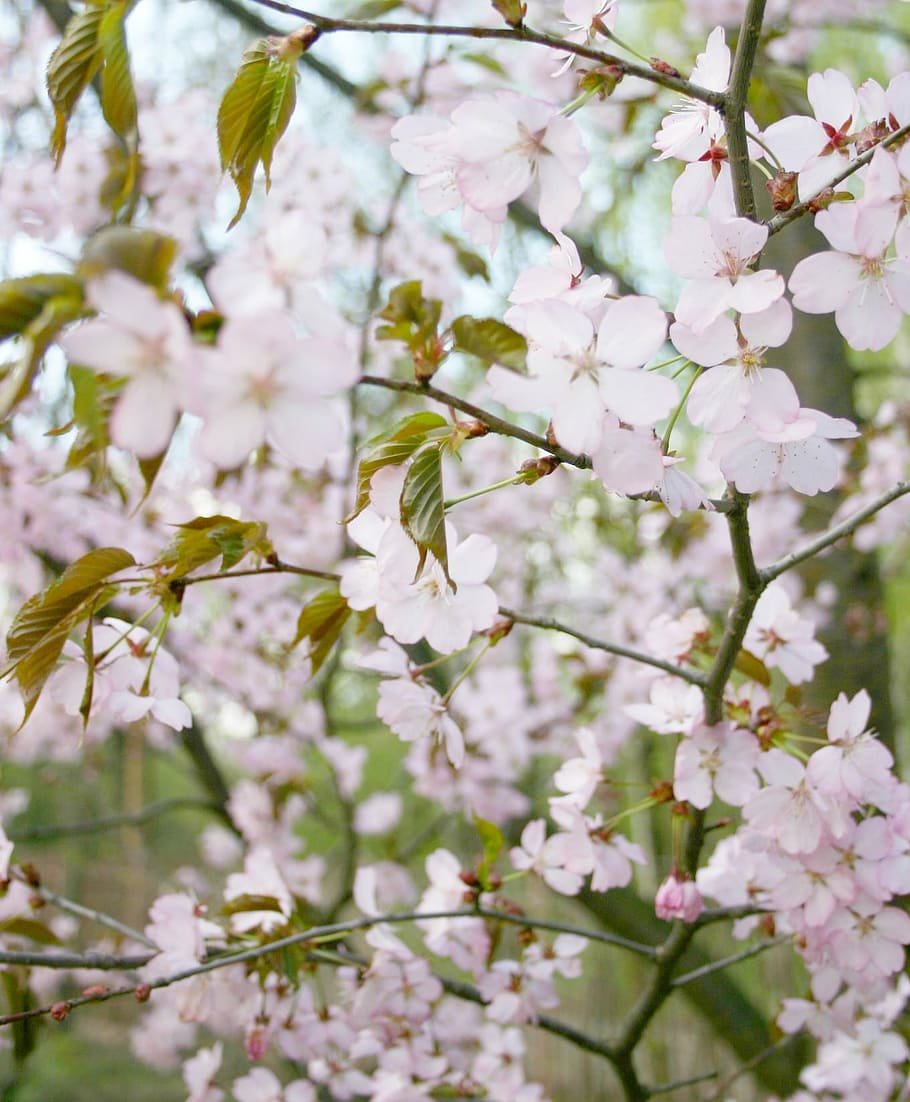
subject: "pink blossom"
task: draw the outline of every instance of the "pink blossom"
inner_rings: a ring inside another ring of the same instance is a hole
[[[785,589],[779,584],[772,584],[765,591],[759,600],[744,640],[744,646],[770,668],[778,668],[793,685],[811,680],[815,667],[829,657],[824,646],[815,640],[815,626],[811,620],[800,617],[792,605]]]
[[[729,308],[747,314],[763,312],[784,294],[784,280],[772,269],[750,270],[751,261],[764,247],[768,234],[768,227],[743,218],[713,218],[709,220],[694,216],[681,215],[673,218],[663,247],[670,269],[689,280],[684,286],[675,312],[676,320],[700,335]]]
[[[711,804],[714,793],[725,802],[735,806],[742,806],[758,791],[758,779],[755,772],[759,752],[757,741],[751,732],[735,728],[732,724],[720,724],[712,727],[701,725],[695,727],[691,734],[681,739],[676,753],[673,788],[675,797],[701,809],[706,808]]]
[[[704,904],[695,882],[687,879],[680,879],[674,871],[663,881],[655,897],[655,910],[657,917],[665,921],[681,920],[686,923],[691,923],[696,921],[704,909]]]
[[[904,312],[910,310],[910,263],[902,255],[890,260],[885,254],[890,238],[891,226],[876,224],[879,232],[872,234],[870,223],[864,223],[862,240],[858,232],[859,203],[836,204],[816,216],[816,226],[830,242],[832,249],[803,259],[795,267],[789,281],[795,307],[808,313],[826,313],[834,310],[837,327],[852,347],[858,350],[879,350],[888,345],[897,333]]]
[[[116,402],[110,424],[111,440],[120,447],[131,451],[141,458],[154,457],[167,448],[184,400],[187,366],[191,348],[190,334],[185,320],[175,303],[163,300],[149,287],[115,269],[90,281],[87,287],[88,302],[104,315],[84,322],[59,339],[70,361],[116,377],[126,377],[127,381]]]

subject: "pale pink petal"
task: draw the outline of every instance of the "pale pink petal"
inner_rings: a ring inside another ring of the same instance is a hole
[[[160,454],[168,447],[178,414],[172,396],[159,380],[145,372],[130,380],[118,399],[110,421],[111,440],[118,446],[132,452],[140,458],[150,458]]]
[[[846,302],[856,286],[861,272],[859,262],[852,257],[838,252],[827,251],[805,258],[796,265],[789,281],[789,288],[793,296],[793,304],[797,309],[810,313],[825,313],[836,310]]]
[[[728,299],[728,305],[744,314],[754,313],[765,310],[784,294],[785,286],[782,276],[770,269],[764,269],[757,272],[741,275],[734,284]]]
[[[624,297],[609,305],[599,328],[597,343],[597,354],[599,359],[616,368],[635,368],[646,364],[661,348],[666,338],[667,330],[667,317],[654,298],[633,295]]]
[[[679,400],[679,394],[675,383],[667,377],[638,370],[621,370],[617,368],[604,368],[599,371],[600,391],[605,403],[622,421],[634,425],[652,425],[671,412]]]
[[[315,398],[307,402],[286,402],[279,407],[271,409],[268,414],[268,437],[279,450],[292,462],[305,469],[315,469],[322,465],[331,453],[344,443],[344,434],[340,420],[328,402]]]
[[[705,367],[711,367],[735,356],[738,350],[736,326],[732,319],[725,315],[717,318],[700,333],[696,333],[692,328],[677,321],[670,328],[670,338],[680,353],[695,363]]]
[[[838,308],[835,314],[835,320],[839,330],[853,348],[858,351],[870,350],[875,351],[881,350],[893,340],[899,330],[902,318],[902,312],[889,293],[884,279],[868,277],[855,287],[845,303]]]
[[[254,450],[264,443],[266,432],[266,418],[263,409],[250,403],[239,405],[230,405],[216,410],[207,416],[206,422],[199,435],[199,448],[205,456],[222,469],[228,469],[243,463]]]

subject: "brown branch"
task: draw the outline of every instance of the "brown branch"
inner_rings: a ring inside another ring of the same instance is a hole
[[[705,682],[704,675],[689,667],[677,666],[671,663],[624,646],[600,640],[552,618],[531,616],[500,606],[499,614],[515,623],[554,631],[571,636],[589,647],[645,664],[695,685],[704,686]]]
[[[787,555],[759,572],[761,579],[766,585],[790,569],[811,558],[843,538],[852,534],[855,530],[889,504],[910,492],[910,481],[903,481],[873,500],[870,504],[859,510],[849,518],[814,539],[799,549]]]
[[[345,32],[376,34],[434,36],[480,40],[501,40],[534,44],[574,55],[618,71],[623,75],[637,77],[713,106],[720,107],[724,101],[724,94],[704,88],[690,81],[626,60],[615,55],[522,25],[518,27],[477,27],[441,24],[390,22],[333,18],[289,5],[278,0],[253,0],[259,5],[308,22],[322,34]]]

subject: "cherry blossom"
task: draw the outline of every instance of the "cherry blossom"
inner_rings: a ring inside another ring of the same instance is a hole
[[[863,239],[858,236],[859,204],[838,204],[816,216],[816,226],[830,242],[833,249],[804,258],[796,265],[789,281],[795,307],[808,313],[826,313],[834,310],[837,327],[853,347],[859,350],[877,350],[885,347],[894,339],[905,311],[910,309],[910,264],[902,256],[887,258],[885,254],[890,240],[891,227],[878,219],[874,234],[868,221],[863,224]]]
[[[127,381],[115,405],[110,427],[112,441],[143,458],[155,456],[167,448],[184,400],[184,379],[191,351],[189,330],[179,309],[174,303],[160,299],[151,288],[121,272],[111,271],[90,281],[87,287],[87,302],[103,315],[83,322],[60,339],[61,346],[71,361],[117,377],[125,377]]]
[[[687,923],[695,922],[703,911],[704,905],[696,885],[693,881],[679,878],[676,873],[671,873],[661,885],[655,897],[655,910],[657,917],[667,921],[680,920]]]
[[[744,314],[758,313],[767,309],[784,294],[783,278],[771,269],[751,270],[750,264],[764,246],[768,235],[768,228],[744,218],[704,218],[683,215],[674,217],[663,248],[671,270],[690,281],[684,285],[675,313],[678,322],[700,335],[729,308]]]

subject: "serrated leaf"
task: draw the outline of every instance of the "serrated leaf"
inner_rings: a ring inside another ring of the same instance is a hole
[[[522,335],[507,325],[493,318],[479,319],[466,315],[456,319],[451,326],[456,350],[474,355],[489,365],[497,364],[517,370],[523,370],[526,364],[527,350],[527,341]]]
[[[245,522],[223,515],[200,517],[179,526],[177,534],[154,565],[167,567],[166,577],[169,581],[188,575],[200,567],[220,557],[222,571],[228,570],[239,562],[248,554],[256,550],[267,552],[266,526],[258,522]]]
[[[18,403],[30,392],[33,379],[48,348],[65,325],[83,316],[85,312],[80,290],[79,298],[57,296],[47,299],[36,317],[28,323],[21,333],[23,344],[19,358],[13,364],[0,385],[0,420],[5,419]]]
[[[104,117],[114,133],[129,145],[135,144],[138,109],[135,92],[130,71],[124,24],[128,9],[126,3],[115,3],[105,12],[98,28],[97,47],[102,60],[101,89],[101,104]]]
[[[239,206],[228,228],[234,226],[245,211],[252,189],[254,175],[259,163],[263,166],[267,192],[270,186],[270,171],[273,152],[289,121],[296,103],[295,85],[297,61],[303,50],[303,45],[291,46],[293,35],[285,39],[260,39],[244,53],[240,68],[224,95],[218,112],[217,131],[222,168],[229,173],[238,191]]]
[[[177,253],[177,244],[174,238],[150,230],[118,225],[103,227],[86,241],[77,270],[79,276],[88,279],[114,269],[121,271],[158,290],[165,290],[170,280],[170,270]]]
[[[312,675],[316,674],[323,664],[337,641],[352,611],[336,587],[322,591],[304,606],[298,618],[297,629],[291,648],[298,646],[305,639],[310,640],[307,655],[311,663]]]
[[[354,510],[344,519],[348,522],[361,513],[369,503],[370,486],[373,476],[380,470],[388,466],[397,466],[404,463],[435,433],[448,433],[450,427],[444,417],[436,413],[423,412],[404,418],[395,425],[389,434],[381,434],[369,440],[358,467],[357,484],[357,495]]]
[[[735,668],[751,680],[767,687],[771,685],[771,676],[766,666],[759,658],[749,651],[743,648],[739,652],[734,664]]]
[[[46,73],[47,90],[54,109],[55,121],[51,144],[54,157],[58,165],[65,148],[68,121],[82,93],[97,73],[102,63],[98,42],[99,29],[104,18],[107,6],[104,2],[92,2],[70,19],[64,30],[62,39],[50,56]]]
[[[400,517],[403,528],[419,548],[417,575],[422,571],[428,553],[433,555],[441,567],[449,583],[455,588],[448,571],[442,467],[443,443],[433,443],[425,447],[415,455],[406,475],[400,499]]]
[[[473,822],[482,843],[484,856],[477,870],[477,874],[483,888],[489,889],[489,876],[505,845],[505,839],[498,826],[492,822],[479,817],[475,816]]]
[[[17,613],[6,637],[8,665],[1,676],[15,672],[25,707],[24,723],[36,704],[47,678],[53,670],[70,632],[98,606],[103,605],[117,589],[107,583],[111,576],[135,564],[133,556],[122,548],[100,548],[89,552],[68,566],[61,576],[45,590],[29,599]]]
[[[0,340],[22,333],[29,324],[37,318],[48,301],[55,298],[79,299],[82,294],[82,282],[74,276],[63,273],[47,273],[0,281]]]

